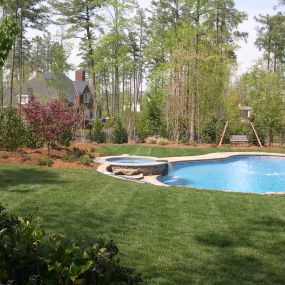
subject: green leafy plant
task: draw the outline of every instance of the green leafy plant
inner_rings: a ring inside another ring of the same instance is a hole
[[[119,119],[118,118],[113,128],[112,139],[113,143],[122,144],[128,142],[128,135],[126,130],[123,125],[121,120]]]
[[[92,163],[93,159],[88,155],[87,154],[83,155],[83,156],[79,158],[78,162],[83,165],[88,166]]]
[[[0,68],[2,68],[8,56],[11,49],[12,49],[13,41],[19,30],[17,23],[10,17],[6,17],[0,20]]]
[[[101,238],[91,246],[66,237],[45,232],[39,223],[39,219],[30,217],[23,218],[11,216],[4,212],[4,208],[0,206],[0,283],[20,285],[39,284],[30,281],[36,280],[42,284],[56,284],[60,285],[83,284],[100,284],[104,285],[113,284],[137,284],[142,281],[140,275],[135,273],[133,269],[122,266],[115,257],[119,252],[118,248],[112,241],[106,242]]]
[[[74,153],[69,152],[65,154],[64,153],[63,159],[62,157],[63,161],[68,162],[73,162],[77,160],[79,158],[77,157],[73,154]]]
[[[39,157],[37,160],[37,164],[41,166],[46,166],[50,167],[52,166],[54,162],[51,158],[47,157]]]
[[[24,146],[27,141],[27,130],[23,122],[21,117],[18,114],[16,109],[14,108],[2,108],[0,111],[0,149],[9,150],[15,150],[19,148],[20,147]]]
[[[106,141],[106,137],[104,132],[103,131],[103,126],[102,122],[98,119],[97,118],[93,124],[92,129],[92,137],[93,141],[97,142],[98,143],[104,143]]]

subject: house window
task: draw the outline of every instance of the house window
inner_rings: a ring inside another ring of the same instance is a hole
[[[28,104],[29,102],[29,96],[27,95],[23,95],[19,96],[19,103],[22,105]],[[20,101],[21,99],[21,103]]]
[[[89,94],[87,93],[86,92],[83,96],[83,103],[85,104],[89,104]]]

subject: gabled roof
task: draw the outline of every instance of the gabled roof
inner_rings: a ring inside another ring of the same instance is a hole
[[[75,88],[77,92],[77,95],[81,95],[84,91],[86,87],[90,87],[89,86],[87,81],[75,81],[73,82],[75,87]]]
[[[31,79],[28,83],[24,85],[23,94],[26,94],[30,93],[29,90],[32,90],[34,96],[40,101],[44,101],[53,99],[57,98],[58,99],[62,98],[67,100],[72,103],[75,103],[77,93],[73,84],[73,81],[64,74],[59,74],[55,75],[50,72],[46,72]]]

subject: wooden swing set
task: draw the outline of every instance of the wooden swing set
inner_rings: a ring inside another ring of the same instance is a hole
[[[230,140],[232,144],[237,145],[248,143],[248,141],[247,136],[243,135],[232,135]],[[245,121],[240,121],[240,123],[243,123],[250,124],[251,127],[259,145],[261,148],[263,147],[253,123],[247,120]],[[218,147],[221,147],[223,143],[226,132],[228,128],[230,122],[236,122],[234,121],[226,121],[221,137],[220,141],[219,142]]]

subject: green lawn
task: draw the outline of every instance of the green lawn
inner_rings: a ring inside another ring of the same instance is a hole
[[[102,236],[115,241],[121,250],[120,258],[124,264],[135,267],[144,274],[145,284],[223,284],[227,285],[256,284],[285,284],[285,196],[266,196],[250,194],[227,193],[215,191],[206,191],[175,187],[159,187],[140,184],[105,176],[93,170],[62,170],[12,165],[0,165],[0,201],[13,213],[24,215],[30,214],[39,215],[48,229],[74,237],[83,238],[92,241],[95,237]]]
[[[220,148],[200,148],[192,147],[194,148],[184,147],[179,148],[171,147],[153,146],[133,145],[129,145],[126,144],[122,145],[108,145],[99,147],[99,149],[109,152],[110,155],[117,155],[128,154],[146,156],[164,157],[179,156],[186,156],[199,155],[216,152],[233,152],[237,151],[250,152],[255,152],[259,151],[264,152],[272,152],[285,153],[285,149],[283,150],[270,150],[262,148],[252,149],[248,149],[242,148],[244,149]]]

